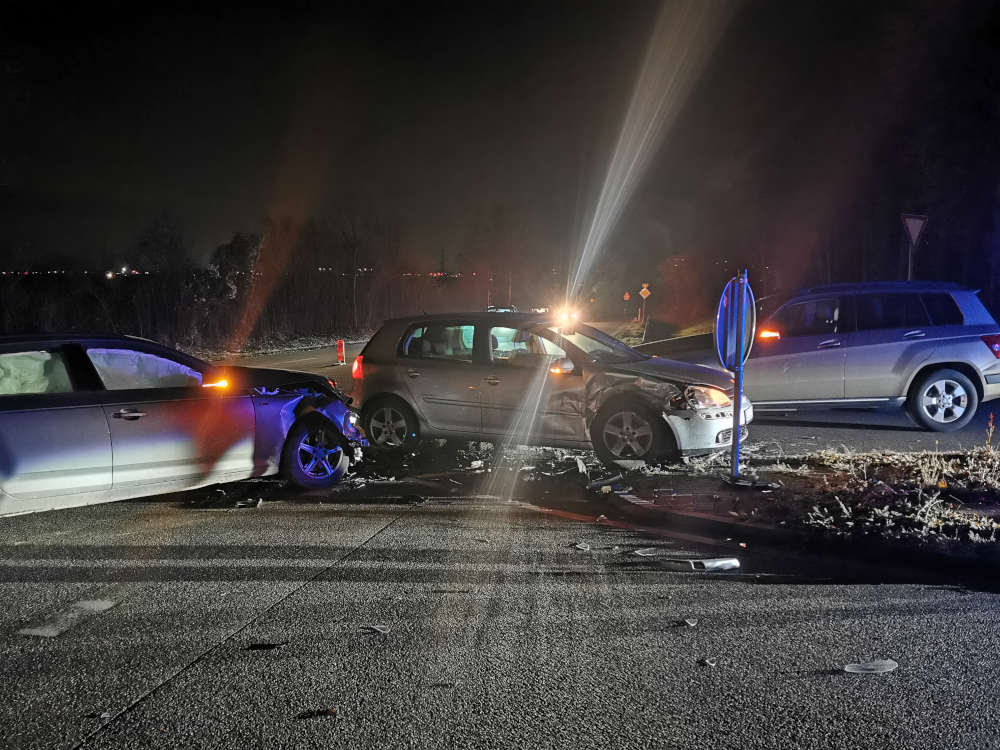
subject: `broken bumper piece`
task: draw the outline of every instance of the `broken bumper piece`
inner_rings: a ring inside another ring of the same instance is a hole
[[[732,443],[733,413],[731,409],[692,410],[665,412],[664,416],[675,437],[679,451],[684,456],[703,455],[730,447]],[[750,423],[753,419],[753,404],[744,396],[741,424],[741,440],[748,435]]]

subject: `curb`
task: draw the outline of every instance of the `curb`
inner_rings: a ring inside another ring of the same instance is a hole
[[[945,541],[934,544],[912,540],[887,538],[880,535],[849,536],[832,534],[818,529],[792,528],[742,521],[713,514],[657,508],[655,503],[627,492],[613,492],[602,497],[617,512],[648,525],[716,538],[721,542],[726,538],[773,547],[793,547],[810,553],[859,559],[874,563],[890,563],[895,566],[910,565],[933,569],[939,572],[960,573],[967,577],[978,577],[988,573],[992,582],[1000,568],[1000,543],[984,543]]]

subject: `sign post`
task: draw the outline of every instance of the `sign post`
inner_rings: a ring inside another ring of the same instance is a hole
[[[914,252],[917,245],[928,220],[928,216],[906,213],[901,213],[900,216],[909,240],[907,271],[907,280],[913,280],[913,270]]]
[[[717,356],[722,367],[733,372],[734,380],[733,419],[731,455],[731,481],[740,480],[739,468],[741,433],[741,419],[743,407],[743,368],[753,342],[756,323],[756,311],[755,300],[747,279],[747,271],[745,268],[740,274],[729,281],[723,291],[718,307],[715,323],[714,338]]]

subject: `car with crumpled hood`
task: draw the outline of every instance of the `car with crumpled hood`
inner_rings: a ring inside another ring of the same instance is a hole
[[[0,336],[0,515],[70,507],[192,489],[218,483],[280,474],[297,486],[309,489],[333,486],[360,457],[366,443],[350,400],[332,380],[313,374],[263,368],[219,367],[152,341],[128,336],[47,335],[43,336]]]
[[[734,385],[730,374],[721,370],[649,356],[588,325],[562,322],[546,315],[489,312],[424,315],[387,321],[353,362],[353,396],[360,409],[363,428],[374,449],[405,450],[424,438],[451,438],[575,448],[592,447],[604,461],[645,460],[709,453],[730,447],[732,440]],[[745,398],[740,430],[745,432],[753,416],[753,405]]]

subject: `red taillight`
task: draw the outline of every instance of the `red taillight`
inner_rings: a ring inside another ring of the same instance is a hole
[[[358,355],[353,362],[352,367],[352,377],[355,379],[363,379],[363,355]]]
[[[992,335],[985,335],[981,337],[982,341],[988,346],[996,358],[1000,359],[1000,334],[996,334]]]

